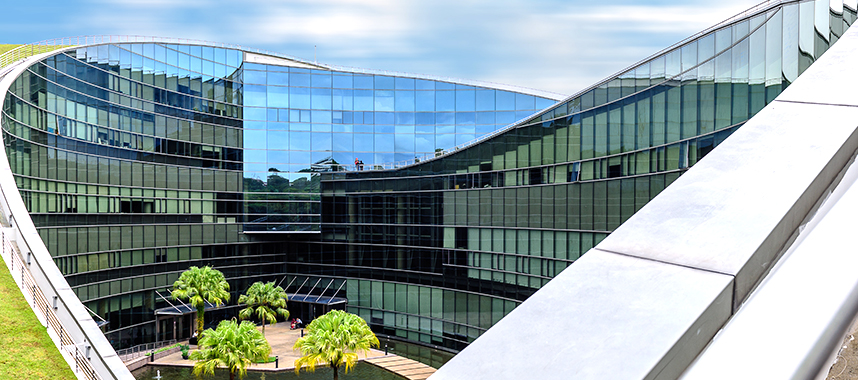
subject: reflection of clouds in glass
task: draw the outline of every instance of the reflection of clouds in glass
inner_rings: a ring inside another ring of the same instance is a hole
[[[234,43],[271,50],[324,63],[464,78],[515,85],[569,94],[594,83],[694,33],[702,30],[755,4],[757,0],[730,0],[717,3],[702,0],[606,1],[597,6],[585,1],[452,1],[415,2],[387,0],[339,0],[272,2],[260,0],[245,2],[239,7],[224,1],[189,0],[175,1],[122,0],[118,3],[105,4],[105,0],[93,0],[93,7],[86,7],[88,29],[61,32],[62,35],[94,33],[90,25],[96,25],[102,33],[171,36]],[[80,9],[59,17],[80,18]]]

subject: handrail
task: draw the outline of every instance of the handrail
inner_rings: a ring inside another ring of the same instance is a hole
[[[54,308],[49,303],[41,289],[33,278],[21,257],[20,251],[13,245],[9,235],[11,228],[4,228],[0,233],[2,237],[2,257],[9,269],[16,284],[21,290],[25,298],[30,304],[38,319],[47,329],[48,333],[76,374],[80,375],[89,380],[101,380],[100,376],[94,371],[88,357],[81,351],[80,346],[85,346],[88,352],[89,346],[84,343],[76,344],[54,312]]]
[[[130,372],[116,355],[113,348],[86,308],[72,289],[54,262],[32,221],[18,189],[4,149],[0,149],[0,219],[11,227],[4,230],[4,235],[13,242],[19,256],[24,257],[27,269],[33,280],[28,288],[34,293],[33,286],[40,290],[46,299],[51,299],[54,317],[48,317],[63,325],[65,336],[61,334],[54,341],[59,346],[75,346],[79,348],[68,361],[71,366],[79,371],[89,371],[88,366],[100,377],[79,377],[87,379],[107,378],[124,379],[134,379]],[[0,93],[5,93],[14,79],[27,68],[28,63],[44,58],[48,54],[42,53],[13,66],[0,80]],[[34,48],[30,52],[46,50]]]
[[[129,361],[145,355],[153,350],[172,345],[178,342],[174,338],[169,340],[142,344],[116,351],[118,355],[123,362],[127,362]]]

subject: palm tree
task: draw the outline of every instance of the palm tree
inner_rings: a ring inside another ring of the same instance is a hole
[[[299,372],[301,368],[306,366],[309,371],[314,371],[317,364],[327,363],[332,367],[334,380],[338,380],[338,368],[344,365],[347,373],[354,365],[358,358],[357,351],[368,352],[372,346],[379,347],[379,341],[364,320],[359,316],[338,310],[333,310],[312,321],[307,328],[307,332],[305,336],[297,340],[293,348],[300,351],[303,356],[295,360],[295,372]]]
[[[271,352],[271,347],[253,323],[244,320],[239,325],[234,319],[220,322],[216,330],[208,329],[201,336],[199,343],[200,350],[191,353],[190,359],[196,360],[193,371],[195,375],[205,374],[213,375],[216,367],[223,366],[230,370],[230,380],[234,380],[236,372],[241,379],[246,373],[247,367],[253,362],[262,362],[268,359]]]
[[[254,282],[245,295],[241,295],[238,301],[239,304],[245,304],[248,306],[239,312],[239,318],[244,319],[248,319],[255,313],[262,321],[262,334],[265,335],[265,327],[266,321],[273,324],[277,322],[277,314],[281,315],[285,318],[289,318],[289,312],[286,308],[287,304],[287,296],[284,290],[279,286],[275,287],[274,282],[263,283],[261,282]]]
[[[175,299],[187,299],[191,305],[197,310],[197,336],[201,336],[203,331],[204,323],[204,313],[206,302],[219,306],[230,299],[229,286],[221,272],[208,266],[200,268],[193,266],[181,274],[179,279],[174,282],[172,296]]]

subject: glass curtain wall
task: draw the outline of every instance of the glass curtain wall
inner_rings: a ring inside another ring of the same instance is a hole
[[[657,55],[525,121],[512,130],[449,155],[400,170],[381,173],[327,173],[322,180],[322,244],[307,242],[307,247],[290,254],[287,271],[350,278],[349,310],[360,314],[378,328],[404,338],[451,347],[463,347],[615,229],[784,90],[856,20],[855,4],[831,9],[825,0],[784,2],[769,9],[715,29]]]

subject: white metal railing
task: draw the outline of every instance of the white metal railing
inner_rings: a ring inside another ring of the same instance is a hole
[[[143,344],[120,350],[116,350],[117,354],[124,363],[150,353],[151,351],[176,344],[178,342],[174,339],[169,340]]]
[[[13,279],[20,289],[41,323],[47,328],[48,333],[55,342],[67,360],[71,360],[70,365],[78,376],[90,380],[97,380],[101,379],[94,370],[86,354],[81,349],[82,345],[89,352],[89,348],[85,342],[75,342],[69,334],[54,312],[54,307],[49,302],[31,275],[16,246],[11,242],[8,230],[4,229],[0,234],[2,238],[2,257],[8,266]]]

